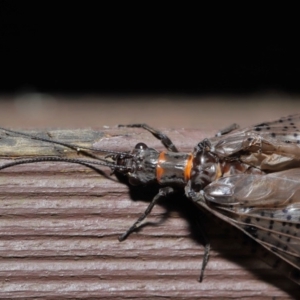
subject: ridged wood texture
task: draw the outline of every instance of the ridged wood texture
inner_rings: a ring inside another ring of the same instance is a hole
[[[155,193],[157,187],[145,188],[131,188],[114,177],[107,178],[84,166],[57,162],[43,162],[16,166],[0,171],[0,299],[9,299],[181,299],[295,299],[299,298],[299,287],[272,269],[251,253],[245,239],[229,226],[216,220],[206,213],[200,215],[194,205],[184,197],[180,196],[162,199],[161,204],[155,207],[145,226],[121,243],[117,239],[139,216]],[[140,129],[112,128],[97,130],[45,130],[38,133],[42,136],[86,146],[118,150],[129,150],[141,141],[157,149],[163,149],[162,145],[151,134]],[[8,135],[0,131],[1,165],[11,158],[56,155],[76,157],[76,153],[63,147],[18,136]],[[176,130],[164,130],[182,151],[191,151],[197,142],[214,133],[180,129]],[[195,224],[195,217],[200,219],[205,225],[212,247],[210,258],[203,283],[197,282],[203,257],[203,249],[200,229]],[[108,177],[111,172],[103,167]]]

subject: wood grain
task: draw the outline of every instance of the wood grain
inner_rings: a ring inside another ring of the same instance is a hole
[[[200,211],[182,195],[163,199],[137,233],[132,234],[125,242],[118,242],[117,237],[137,219],[157,190],[157,186],[145,187],[130,187],[114,177],[109,178],[110,170],[104,169],[107,178],[96,171],[83,166],[57,162],[44,162],[16,166],[0,171],[0,274],[1,280],[0,299],[133,299],[200,299],[297,299],[299,287],[269,267],[251,253],[246,239],[229,226]],[[157,149],[163,149],[162,145],[150,134],[140,129],[110,128],[98,130],[56,130],[32,131],[28,133],[88,147],[111,149],[121,151],[129,150],[141,141]],[[54,156],[77,157],[76,151],[61,146],[0,132],[1,164],[13,159],[40,156]],[[191,151],[197,142],[214,133],[191,130],[164,130],[182,151]],[[204,283],[197,282],[203,257],[202,237],[194,218],[201,220],[210,238],[212,248],[209,262],[205,274]]]

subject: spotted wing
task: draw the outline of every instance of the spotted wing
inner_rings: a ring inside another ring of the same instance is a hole
[[[236,130],[223,136],[210,139],[212,147],[211,151],[218,155],[221,158],[232,156],[236,156],[243,162],[267,171],[280,171],[291,167],[300,167],[300,114],[285,117],[275,121],[261,123],[255,126],[240,130]]]
[[[297,114],[283,117],[276,121],[268,122],[261,123],[245,131],[251,131],[258,132],[263,138],[268,139],[275,139],[282,142],[298,144],[300,148],[300,114]]]
[[[288,277],[300,284],[300,168],[275,173],[271,173],[267,175],[244,174],[225,177],[213,182],[204,189],[204,194],[205,202],[200,202],[200,205],[204,207],[220,218],[228,222],[241,230],[260,244],[266,249],[270,251],[276,255],[277,260],[269,262],[275,267],[279,269],[283,269]]]

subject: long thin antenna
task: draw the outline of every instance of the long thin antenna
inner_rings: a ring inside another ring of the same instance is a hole
[[[54,157],[35,157],[37,158],[28,159],[14,160],[16,161],[6,163],[0,166],[0,170],[1,170],[14,166],[23,164],[40,162],[55,161],[61,162],[74,163],[84,165],[90,167],[94,167],[94,165],[97,165],[106,166],[112,169],[113,170],[117,169],[119,170],[123,169],[124,170],[128,170],[128,167],[123,166],[121,165],[117,165],[110,162],[103,162],[93,161],[89,160],[77,159]]]

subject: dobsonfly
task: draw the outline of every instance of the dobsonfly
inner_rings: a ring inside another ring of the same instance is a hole
[[[155,182],[162,186],[145,211],[131,227],[119,237],[120,242],[124,240],[134,231],[149,214],[159,199],[177,191],[183,189],[187,197],[201,207],[245,233],[264,248],[266,253],[271,252],[276,259],[270,259],[266,256],[266,261],[299,285],[300,282],[300,114],[285,117],[275,121],[261,123],[252,127],[241,129],[235,124],[219,132],[215,137],[200,141],[190,153],[179,152],[168,136],[144,124],[118,125],[128,127],[137,127],[148,131],[161,141],[167,150],[161,152],[149,147],[143,142],[138,143],[133,150],[126,152],[121,152],[110,150],[88,148],[36,136],[0,127],[7,134],[14,134],[51,143],[58,144],[72,149],[85,155],[87,159],[55,157],[38,157],[26,159],[18,159],[0,166],[0,170],[16,165],[46,161],[61,161],[79,164],[94,168],[100,166],[105,166],[111,169],[112,173],[125,175],[131,185],[145,185]],[[207,245],[201,269],[200,280],[202,280],[204,269],[208,261],[209,245]],[[107,154],[103,157],[99,157],[98,153]]]

